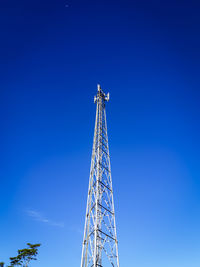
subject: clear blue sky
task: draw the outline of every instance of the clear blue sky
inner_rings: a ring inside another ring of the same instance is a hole
[[[122,267],[200,267],[200,126],[199,122],[200,112],[200,6],[199,1],[185,1],[169,0],[157,1],[145,0],[122,1],[89,0],[10,1],[2,0],[0,6],[1,39],[0,44],[0,96],[1,132],[0,145],[1,149],[0,166],[0,259],[8,263],[8,257],[16,255],[17,249],[25,247],[26,242],[42,242],[38,260],[30,266],[37,267],[80,267],[81,250],[94,125],[95,109],[93,98],[96,93],[96,84],[100,83],[105,92],[110,92],[111,97],[107,107],[108,130],[111,158],[120,261]]]

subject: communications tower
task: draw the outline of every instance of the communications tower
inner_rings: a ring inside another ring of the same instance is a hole
[[[119,267],[118,246],[116,231],[115,214],[114,207],[112,183],[109,151],[107,129],[105,104],[109,99],[109,93],[106,95],[98,84],[97,89],[97,96],[93,97],[96,104],[96,115],[94,135],[90,173],[88,194],[83,242],[82,249],[81,267]]]

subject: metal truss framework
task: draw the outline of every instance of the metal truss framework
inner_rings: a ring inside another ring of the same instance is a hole
[[[81,267],[119,267],[118,244],[116,232],[116,228],[114,207],[110,160],[108,143],[107,126],[106,119],[105,102],[109,100],[109,93],[106,95],[98,84],[98,89],[97,96],[95,96],[94,101],[97,105],[96,110],[96,118],[93,145],[90,174],[88,194],[86,214],[84,234],[82,252]]]

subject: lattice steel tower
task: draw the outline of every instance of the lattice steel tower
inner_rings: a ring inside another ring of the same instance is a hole
[[[118,246],[116,231],[115,217],[111,173],[110,160],[108,142],[106,117],[105,102],[109,100],[109,93],[106,95],[98,84],[98,89],[97,96],[95,96],[94,101],[97,105],[96,110],[96,118],[93,145],[90,174],[88,194],[86,214],[84,234],[82,252],[81,267],[119,267]]]

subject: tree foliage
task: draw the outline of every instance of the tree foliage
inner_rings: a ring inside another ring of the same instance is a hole
[[[36,257],[38,254],[38,248],[42,245],[40,244],[35,244],[27,243],[28,248],[23,249],[19,250],[18,251],[18,255],[15,257],[10,257],[10,266],[7,267],[11,267],[18,266],[28,267],[28,265],[31,260],[35,260],[37,259]]]

